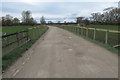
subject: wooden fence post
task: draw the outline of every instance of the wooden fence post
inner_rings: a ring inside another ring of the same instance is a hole
[[[94,36],[93,37],[95,41],[96,38],[96,28],[94,28]]]
[[[81,29],[81,36],[82,34],[82,27]]]
[[[105,42],[107,45],[108,41],[108,31],[109,33],[108,29],[106,32],[105,38]]]
[[[86,35],[88,38],[88,28],[86,28]]]
[[[76,30],[74,26],[74,28],[74,33]]]
[[[6,39],[6,44],[9,44],[9,40],[7,36]]]
[[[22,34],[22,39],[25,35],[25,32],[20,33]],[[24,39],[20,40],[24,42]]]
[[[26,30],[27,42],[29,39],[29,32],[28,34],[29,30],[28,29]]]
[[[18,38],[19,33],[20,32],[16,33],[16,36],[18,45],[19,47],[19,36]]]
[[[32,35],[32,39],[34,39],[34,28],[32,28],[31,31]]]
[[[76,33],[78,33],[78,28],[76,26]]]
[[[75,28],[75,33],[76,31],[76,26]]]
[[[72,29],[72,32],[74,32],[74,26]]]
[[[71,31],[71,28],[68,28],[69,31]]]
[[[35,28],[34,27],[32,32],[33,34],[33,39],[35,39]]]
[[[80,34],[80,28],[78,28],[78,34]]]

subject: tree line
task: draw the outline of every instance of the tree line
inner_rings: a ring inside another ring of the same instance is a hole
[[[22,20],[21,21],[17,18],[16,17],[14,18],[10,15],[8,13],[7,15],[1,18],[0,22],[2,23],[2,26],[13,26],[14,25],[17,26],[17,25],[36,25],[37,23],[37,21],[32,17],[32,13],[30,11],[23,11],[21,14],[22,15]],[[46,22],[44,16],[41,17],[40,22],[41,24],[45,24]],[[22,22],[21,22],[22,21]]]
[[[100,12],[96,13],[92,13],[91,16],[92,14],[92,23],[95,24],[116,24],[114,25],[120,24],[120,8],[116,8],[110,7],[111,8],[107,8],[103,10],[105,12],[101,13]]]
[[[110,7],[105,9],[104,8],[103,13],[98,12],[96,13],[92,13],[91,15],[92,17],[88,18],[90,19],[83,17],[77,17],[77,23],[81,25],[95,24],[104,24],[108,25],[106,24],[111,25],[120,25],[120,8],[118,8]]]
[[[81,17],[77,17],[76,20],[77,18],[76,23],[80,25],[81,25],[85,26],[83,25],[96,24],[106,24],[110,25],[108,24],[112,25],[111,24],[115,25],[119,25],[120,23],[120,8],[109,7],[109,8],[104,9],[102,13],[98,12],[96,13],[92,13],[91,16],[93,16],[89,18]],[[10,15],[9,14],[3,17],[2,18],[0,21],[2,24],[2,26],[6,26],[21,25],[34,25],[38,24],[36,20],[32,17],[32,13],[29,11],[23,11],[21,15],[22,15],[22,20],[20,20],[17,18],[16,17],[14,18]],[[43,15],[40,19],[40,23],[42,24],[46,24],[46,22],[44,17]],[[55,24],[51,21],[48,21],[48,24]],[[58,21],[58,24],[60,24],[60,21]],[[66,22],[63,23],[66,24]]]

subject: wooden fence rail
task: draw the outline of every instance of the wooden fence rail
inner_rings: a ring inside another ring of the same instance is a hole
[[[2,52],[3,50],[2,54],[3,52],[2,56],[3,56],[8,53],[21,46],[29,41],[34,38],[35,39],[37,37],[36,34],[40,34],[36,32],[39,31],[40,27],[38,26],[36,27],[28,28],[28,29],[13,33],[5,35],[2,35],[0,38],[2,38]]]
[[[2,45],[2,48],[6,48],[6,47],[15,43],[17,43],[19,47],[21,44],[19,42],[24,39],[26,39],[28,42],[29,39],[28,30],[24,30],[19,32],[18,32],[6,35],[3,35],[2,38],[3,42],[7,42],[7,43]],[[12,37],[10,36],[15,36],[16,38],[16,40],[14,41],[8,42],[10,41],[6,38]],[[22,37],[18,35],[22,34]],[[26,35],[24,35],[25,32]]]
[[[104,43],[110,45],[112,45],[110,46],[117,48],[115,47],[120,47],[119,38],[118,40],[119,37],[118,36],[120,35],[120,31],[111,30],[101,29],[95,28],[83,27],[79,27],[75,26],[77,27],[69,26],[60,26],[60,27],[76,33],[82,35],[93,39]],[[70,27],[70,30],[69,29]]]
[[[109,32],[116,33],[120,34],[120,31],[115,31],[115,30],[105,30],[106,29],[88,28],[88,27],[78,27],[78,28],[81,28],[81,30],[83,29],[86,29],[86,36],[88,36],[88,31],[90,29],[90,30],[94,30],[94,35],[93,35],[93,38],[95,40],[96,39],[96,29],[97,31],[104,31],[106,34],[105,34],[105,43],[108,44],[108,34]],[[117,44],[112,47],[119,47],[120,46],[120,44]],[[82,31],[81,31],[82,32]],[[82,33],[81,34],[82,34]]]
[[[120,33],[120,31],[111,30],[101,29],[96,28],[96,30],[101,31],[106,31],[114,33]],[[82,27],[77,27],[80,28],[85,29],[89,29],[94,30],[95,28]]]

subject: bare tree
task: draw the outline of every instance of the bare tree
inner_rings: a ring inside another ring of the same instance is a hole
[[[23,20],[22,18],[22,23],[26,25],[32,25],[36,23],[36,21],[34,20],[30,11],[23,11],[22,14]]]
[[[29,24],[29,22],[31,18],[31,12],[29,11],[23,11],[22,14],[22,18],[23,16],[22,22],[25,24]]]

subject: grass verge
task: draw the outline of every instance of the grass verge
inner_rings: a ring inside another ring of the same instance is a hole
[[[114,30],[119,31],[119,26],[117,25],[86,25],[86,27],[91,28],[96,28],[109,30]]]
[[[118,49],[116,49],[110,46],[111,45],[104,44],[100,42],[89,38],[84,36],[80,36],[82,37],[86,40],[90,41],[100,46],[105,48],[110,51],[116,53],[118,53]]]

